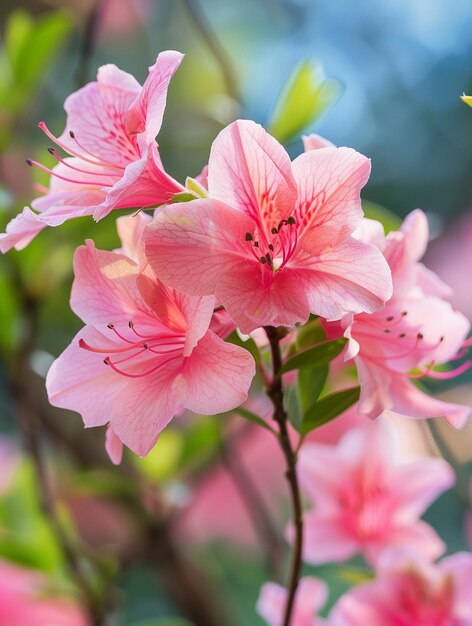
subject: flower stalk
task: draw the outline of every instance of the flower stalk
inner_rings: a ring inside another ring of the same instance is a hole
[[[300,489],[297,474],[297,456],[290,439],[288,428],[288,416],[284,406],[284,393],[281,375],[282,359],[280,345],[280,341],[283,336],[284,329],[267,326],[265,330],[269,341],[271,351],[273,374],[273,380],[267,388],[267,394],[271,400],[274,408],[273,418],[277,423],[280,435],[279,439],[286,463],[286,470],[285,475],[289,485],[292,507],[293,520],[295,535],[289,578],[287,586],[288,593],[283,622],[283,626],[290,626],[295,598],[299,582],[302,564],[303,524],[303,516]]]

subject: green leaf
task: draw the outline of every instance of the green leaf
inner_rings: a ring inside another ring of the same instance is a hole
[[[299,431],[303,416],[299,398],[296,385],[286,389],[284,396],[284,406],[288,416],[289,421],[296,430]]]
[[[287,360],[283,365],[280,372],[285,373],[295,369],[310,368],[312,369],[326,365],[333,359],[341,353],[347,342],[346,337],[324,342],[296,354]]]
[[[309,125],[322,115],[339,94],[340,88],[338,81],[326,78],[322,67],[311,60],[304,60],[292,73],[282,90],[277,100],[268,128],[269,132],[281,142],[284,143],[298,135]]]
[[[301,425],[300,431],[303,437],[313,430],[327,423],[337,417],[351,406],[358,401],[360,392],[360,387],[355,387],[331,394],[326,396],[312,405],[305,415]]]
[[[242,407],[239,407],[233,410],[233,412],[239,415],[247,420],[264,428],[270,431],[274,434],[277,435],[276,431],[264,420],[259,416],[252,412]]]
[[[300,406],[304,414],[319,397],[323,389],[327,379],[329,371],[328,365],[324,365],[315,369],[301,369],[298,374],[297,383],[297,390]]]

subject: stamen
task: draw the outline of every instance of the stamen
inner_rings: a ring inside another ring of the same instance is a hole
[[[106,348],[96,348],[87,343],[84,339],[80,338],[78,344],[79,342],[79,347],[95,353],[110,354],[111,352],[115,353],[119,353],[126,352],[132,350],[136,348],[136,343],[126,347],[116,348],[111,349],[110,347]]]
[[[141,373],[132,373],[126,372],[116,367],[116,366],[111,360],[108,356],[104,361],[104,363],[112,368],[116,372],[126,377],[133,378],[141,378],[149,375],[157,371],[165,365],[174,360],[180,358],[180,355],[176,355],[160,363],[151,369]]]
[[[27,158],[26,163],[31,166],[35,166],[44,171],[50,175],[62,180],[72,183],[76,184],[98,186],[109,186],[109,182],[98,181],[76,180],[66,177],[57,173],[38,162],[34,160]],[[91,172],[88,173],[91,175],[95,175]],[[101,176],[97,173],[96,176]]]
[[[53,147],[48,148],[48,152],[61,163],[66,167],[70,169],[78,172],[84,174],[90,174],[96,176],[105,176],[110,177],[117,178],[117,173],[107,172],[95,172],[88,170],[82,169],[74,166],[64,160]]]

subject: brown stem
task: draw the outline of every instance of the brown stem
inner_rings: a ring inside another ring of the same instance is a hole
[[[284,405],[284,391],[280,372],[282,365],[282,359],[280,345],[280,340],[283,336],[284,330],[269,326],[264,328],[268,337],[271,350],[273,373],[273,381],[267,389],[267,393],[272,402],[274,409],[273,417],[279,427],[281,447],[286,460],[286,476],[289,486],[291,496],[295,534],[292,561],[287,589],[288,593],[283,626],[290,626],[296,593],[298,586],[302,565],[303,515],[300,491],[297,474],[297,457],[290,440],[288,429],[288,417]]]
[[[234,71],[230,60],[226,52],[206,18],[206,17],[197,0],[183,0],[188,12],[198,29],[220,68],[226,87],[227,93],[234,101],[239,102],[240,98]]]
[[[263,548],[268,572],[271,578],[279,579],[280,575],[282,551],[282,543],[279,534],[272,521],[270,513],[248,473],[231,446],[231,441],[227,439],[221,442],[222,458],[245,505],[251,519],[258,538]]]

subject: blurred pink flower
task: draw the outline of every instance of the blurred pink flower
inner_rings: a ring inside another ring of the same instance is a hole
[[[244,401],[255,371],[254,359],[246,350],[225,342],[209,329],[214,307],[214,299],[185,296],[165,287],[147,267],[142,272],[137,264],[122,254],[97,250],[92,241],[76,250],[74,262],[75,276],[71,298],[72,309],[87,324],[51,367],[46,381],[50,404],[80,412],[87,427],[111,424],[107,440],[107,449],[114,463],[120,460],[120,441],[140,455],[146,455],[154,445],[159,434],[172,418],[186,408],[198,413],[213,414],[230,410]]]
[[[377,311],[391,295],[390,271],[377,248],[353,238],[351,234],[362,220],[360,191],[369,177],[370,163],[366,157],[349,148],[324,148],[303,153],[292,163],[282,146],[254,122],[239,119],[220,132],[212,146],[208,169],[209,198],[166,206],[146,230],[146,248],[150,264],[165,283],[191,295],[215,295],[244,333],[264,325],[292,325],[297,322],[305,322],[311,312],[329,319],[338,319],[348,312]]]
[[[464,312],[468,319],[472,321],[472,297],[469,289],[464,289],[464,285],[468,284],[472,265],[472,208],[459,220],[451,230],[432,242],[428,248],[427,257],[428,264],[453,290],[451,301],[455,307]]]
[[[468,360],[450,372],[436,371],[434,367],[463,356],[461,351],[471,325],[462,314],[454,310],[446,300],[450,295],[450,290],[434,273],[418,262],[425,252],[428,239],[428,223],[423,211],[415,210],[406,218],[399,232],[393,232],[377,242],[391,267],[394,289],[393,296],[382,311],[371,314],[360,314],[353,317],[345,316],[344,325],[348,327],[345,334],[351,339],[347,357],[355,357],[361,389],[359,413],[375,418],[387,409],[407,417],[420,418],[444,416],[452,426],[461,428],[470,412],[470,407],[446,402],[433,398],[416,387],[411,380],[428,377],[436,379],[447,379],[460,374],[471,366]],[[371,241],[373,230],[368,230],[368,236]],[[411,373],[416,368],[419,373]]]
[[[302,488],[313,506],[305,516],[304,560],[313,564],[344,561],[361,552],[369,562],[375,563],[383,550],[390,546],[406,545],[414,547],[429,558],[436,558],[443,553],[445,546],[434,530],[419,518],[433,500],[454,483],[453,469],[442,459],[424,458],[407,461],[399,458],[398,442],[394,437],[394,431],[380,420],[348,432],[335,447],[307,442],[300,451],[299,477]],[[294,534],[289,525],[289,538]]]
[[[74,601],[65,598],[53,596],[48,589],[48,580],[41,574],[0,560],[0,625],[5,626],[91,626],[85,614]]]
[[[222,460],[218,460],[195,482],[190,503],[182,512],[179,519],[179,531],[186,541],[204,542],[222,539],[253,550],[261,548],[260,542],[255,532],[253,522],[234,477]],[[258,426],[242,423],[240,430],[229,435],[233,453],[251,481],[256,492],[275,522],[282,519],[281,504],[289,496],[284,475],[285,462],[278,443],[273,434]],[[344,433],[365,418],[359,418],[355,406],[343,415],[310,434],[308,439],[335,444]],[[269,399],[262,397],[250,399],[245,406],[250,410],[262,416],[270,422],[272,409]],[[294,442],[297,436],[293,430]]]
[[[382,555],[375,580],[353,588],[340,599],[330,614],[329,626],[472,626],[472,554],[463,552],[445,558],[436,565],[413,552],[404,550],[390,550]]]
[[[326,624],[325,620],[317,617],[317,612],[325,605],[328,595],[327,585],[322,581],[313,577],[305,577],[300,580],[291,621],[291,626],[322,626]],[[278,584],[269,581],[262,586],[257,605],[257,611],[269,626],[282,626],[287,598],[287,590]]]
[[[42,121],[39,126],[48,137],[72,157],[63,159],[53,147],[48,150],[59,162],[51,171],[36,161],[28,160],[29,164],[50,172],[51,176],[50,189],[40,188],[44,195],[33,201],[32,205],[38,214],[27,208],[7,225],[6,233],[0,234],[0,251],[5,252],[12,248],[23,249],[45,226],[57,226],[72,218],[93,214],[95,221],[103,218],[113,209],[154,206],[165,202],[184,188],[164,171],[155,139],[161,127],[169,82],[182,60],[183,54],[167,50],[159,55],[142,87],[133,76],[110,64],[99,68],[96,82],[91,82],[68,97],[64,106],[67,113],[66,129],[57,139]]]

